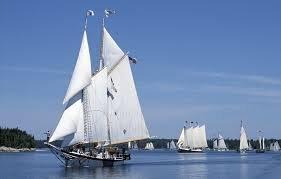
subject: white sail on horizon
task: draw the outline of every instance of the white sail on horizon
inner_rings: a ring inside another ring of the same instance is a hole
[[[240,133],[240,148],[239,146],[240,150],[244,150],[249,148],[248,144],[247,139],[246,133],[244,128],[242,124],[241,126]]]
[[[176,149],[176,145],[172,139],[171,142],[167,142],[167,149],[171,149],[172,150]]]
[[[148,142],[150,143],[146,143],[145,149],[148,150],[153,150],[154,148],[154,146],[152,142]]]
[[[227,149],[224,139],[221,134],[218,134],[218,149]]]
[[[218,147],[218,140],[216,138],[213,142],[213,149],[217,149]]]
[[[276,141],[270,144],[270,150],[273,151],[279,151],[280,150],[280,146],[278,142],[279,141]]]

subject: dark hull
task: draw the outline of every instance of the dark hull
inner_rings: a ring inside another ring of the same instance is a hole
[[[92,156],[75,152],[71,152],[64,150],[49,143],[45,143],[51,151],[65,166],[66,167],[111,167],[117,165],[123,165],[125,160],[130,160],[130,154],[125,154],[116,158],[99,158]]]
[[[181,153],[203,153],[203,150],[199,150],[185,149],[178,149],[178,152]]]

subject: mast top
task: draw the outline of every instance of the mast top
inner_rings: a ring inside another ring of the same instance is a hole
[[[87,10],[85,18],[85,21],[84,30],[88,29],[87,28],[87,20],[88,16],[94,16],[95,15],[93,10]]]

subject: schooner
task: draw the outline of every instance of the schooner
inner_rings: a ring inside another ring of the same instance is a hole
[[[259,141],[258,139],[259,143],[259,149],[256,149],[256,153],[264,153],[265,151],[265,138],[261,136],[260,132],[261,133],[260,129],[258,132],[259,132]]]
[[[213,141],[213,149],[219,151],[226,151],[228,150],[225,143],[223,136],[219,133],[217,138]]]
[[[94,11],[88,10],[85,19],[85,24],[81,46],[71,79],[63,102],[65,108],[58,124],[51,136],[49,140],[45,143],[61,162],[66,166],[94,166],[112,166],[118,164],[123,164],[125,160],[129,160],[130,156],[129,152],[117,147],[118,144],[150,138],[144,119],[134,82],[130,65],[130,62],[136,63],[136,60],[128,56],[128,53],[124,53],[113,39],[107,30],[104,24],[105,17],[103,18],[99,68],[93,72],[91,68],[91,61],[87,35],[87,18],[94,15]],[[59,140],[63,140],[61,147],[55,146],[51,142]],[[116,12],[109,10],[105,10],[106,17]]]
[[[194,122],[191,122],[190,125],[190,127],[184,126],[181,133],[177,143],[178,148],[178,152],[182,153],[199,152],[203,152],[204,149],[208,147],[207,143],[206,134],[205,125],[200,126],[197,124],[196,126],[192,126],[191,124]]]

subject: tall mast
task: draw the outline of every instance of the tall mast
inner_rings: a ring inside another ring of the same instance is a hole
[[[99,70],[101,70],[104,66],[104,61],[102,56],[103,50],[103,44],[104,32],[105,22],[105,18],[107,18],[111,15],[116,13],[115,12],[114,10],[105,9],[104,12],[104,17],[102,19],[102,27],[101,36],[101,40],[100,55],[100,63]]]
[[[90,103],[88,93],[88,89],[87,91],[88,86],[82,90],[82,95],[83,109],[84,127],[84,141],[90,143],[90,136],[92,136],[91,123],[91,119],[92,117],[90,109]],[[85,20],[84,31],[87,31],[88,16],[94,16],[94,12],[92,10],[88,10],[86,13]]]
[[[103,43],[104,33],[105,21],[105,17],[102,18],[102,22],[101,37],[101,42],[100,51],[100,55],[99,70],[101,70],[102,69],[104,65],[103,60],[102,54],[103,52]]]
[[[101,70],[104,66],[104,60],[102,56],[104,46],[103,44],[104,32],[105,22],[105,18],[108,18],[111,14],[115,14],[115,11],[106,9],[104,11],[105,15],[102,19],[102,25],[101,40],[100,57],[100,65],[99,70]],[[107,107],[107,128],[108,140],[109,144],[111,144],[111,140],[110,123],[108,115],[109,117],[109,111]],[[107,98],[107,105],[109,102],[109,98]]]

